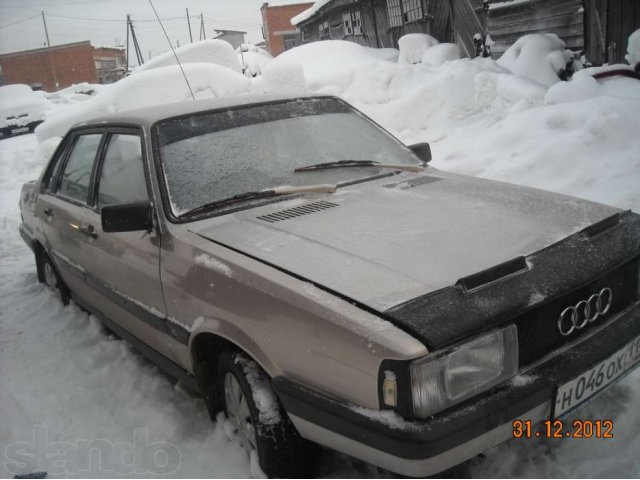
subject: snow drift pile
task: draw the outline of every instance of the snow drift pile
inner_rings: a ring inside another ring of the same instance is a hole
[[[312,93],[338,95],[356,106],[405,142],[429,141],[433,146],[435,165],[442,168],[554,190],[640,210],[640,155],[640,136],[636,135],[634,127],[640,123],[640,81],[627,78],[594,79],[592,75],[606,67],[578,71],[569,82],[562,82],[558,75],[571,59],[563,41],[553,34],[534,34],[523,36],[496,61],[489,58],[461,58],[458,45],[442,43],[425,34],[409,34],[399,40],[400,50],[367,48],[347,41],[320,41],[293,48],[273,59],[260,49],[245,44],[235,53],[225,42],[209,40],[176,49],[197,99],[255,92],[299,94]],[[190,100],[191,96],[171,53],[155,59],[124,80],[104,88],[95,96],[40,126],[36,132],[40,140],[61,136],[72,124],[105,113],[122,111],[156,104]],[[632,63],[640,59],[640,32],[630,37],[627,59]]]

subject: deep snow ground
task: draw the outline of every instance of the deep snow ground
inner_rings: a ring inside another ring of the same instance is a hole
[[[32,134],[0,142],[0,457],[2,477],[44,469],[53,477],[157,476],[186,477],[245,477],[258,474],[236,441],[226,433],[223,421],[211,424],[201,401],[160,372],[123,342],[109,335],[97,321],[73,305],[64,308],[53,295],[37,283],[33,258],[16,231],[20,221],[17,205],[21,183],[39,176],[42,161],[37,154],[37,142]],[[513,440],[488,451],[485,464],[456,470],[455,474],[483,477],[637,477],[640,473],[640,412],[640,372],[635,372],[576,413],[577,418],[610,418],[615,422],[614,440]],[[369,465],[336,453],[320,451],[315,474],[324,477],[376,477],[390,475]]]

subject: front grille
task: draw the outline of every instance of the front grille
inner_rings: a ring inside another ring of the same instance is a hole
[[[515,320],[518,330],[520,366],[525,366],[534,362],[566,343],[571,342],[593,329],[598,327],[610,317],[621,311],[636,299],[638,287],[638,274],[639,260],[635,259],[586,286],[579,288],[528,311]],[[607,286],[613,293],[613,300],[609,311],[596,319],[593,323],[587,323],[582,329],[576,330],[567,336],[560,335],[557,325],[558,319],[562,311],[567,307],[574,306],[582,300],[588,299],[591,295],[600,291]]]

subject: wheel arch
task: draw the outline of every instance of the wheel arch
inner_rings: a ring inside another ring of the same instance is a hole
[[[266,372],[269,377],[273,378],[279,374],[279,370],[270,360],[263,350],[243,332],[231,325],[227,325],[224,329],[213,330],[210,324],[207,328],[206,321],[199,330],[191,336],[189,347],[193,371],[197,381],[199,390],[204,397],[210,410],[210,415],[214,418],[217,411],[221,410],[221,393],[216,390],[216,379],[221,353],[230,349],[239,351],[247,355],[253,360]],[[221,325],[217,320],[214,325]]]

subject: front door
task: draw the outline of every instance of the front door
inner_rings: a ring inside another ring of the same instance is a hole
[[[166,311],[160,277],[160,236],[156,230],[149,232],[104,233],[101,226],[100,209],[105,206],[149,201],[148,175],[144,163],[142,139],[136,130],[116,129],[108,132],[103,157],[96,171],[96,185],[92,208],[86,211],[83,226],[91,233],[86,239],[87,250],[86,275],[88,285],[102,296],[102,303],[95,306],[113,321],[165,356],[171,356],[169,345],[173,342],[166,332]]]

